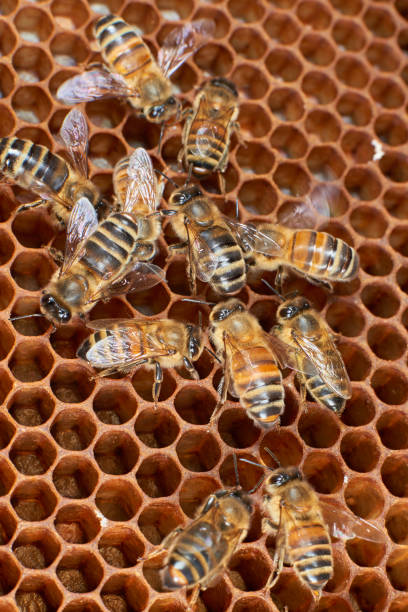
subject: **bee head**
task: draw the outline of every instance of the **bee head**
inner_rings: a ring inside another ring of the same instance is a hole
[[[68,309],[64,307],[59,304],[55,297],[50,294],[45,293],[41,298],[40,303],[40,307],[43,314],[50,320],[54,323],[59,324],[64,324],[68,322],[71,318],[71,313]]]
[[[196,185],[187,185],[189,186],[184,186],[176,190],[171,194],[170,198],[169,203],[171,207],[176,206],[182,206],[193,200],[195,198],[202,196],[203,194],[200,188]]]
[[[307,310],[311,308],[310,303],[304,297],[300,296],[296,296],[295,298],[285,300],[285,301],[278,309],[277,314],[277,318],[281,323],[281,321],[291,319]]]
[[[225,320],[233,314],[241,312],[245,312],[245,306],[240,300],[236,299],[232,299],[216,305],[212,310],[210,317],[211,322],[221,322]]]
[[[302,475],[299,469],[294,467],[290,468],[279,468],[273,471],[270,477],[268,478],[267,483],[268,486],[276,487],[277,488],[283,486],[291,481],[302,480]]]
[[[188,335],[188,355],[191,360],[197,360],[201,353],[203,348],[202,333],[202,328],[197,325],[192,325],[187,325]]]
[[[146,109],[144,113],[149,121],[156,123],[162,123],[170,119],[174,115],[180,113],[181,109],[181,104],[179,100],[174,96],[170,96],[165,100],[161,103],[150,106]]]

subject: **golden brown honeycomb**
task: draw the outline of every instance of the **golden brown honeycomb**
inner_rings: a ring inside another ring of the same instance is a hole
[[[79,322],[54,331],[41,317],[9,322],[8,317],[38,312],[38,298],[55,268],[44,246],[62,247],[64,238],[42,209],[13,214],[20,202],[35,198],[13,186],[1,185],[0,208],[0,447],[0,612],[88,612],[113,611],[181,612],[187,609],[182,594],[160,593],[156,560],[143,564],[137,561],[177,526],[188,523],[203,498],[216,489],[235,484],[232,454],[269,462],[263,447],[269,446],[285,465],[298,464],[319,493],[332,495],[356,514],[373,522],[387,534],[386,546],[360,541],[334,544],[335,574],[326,587],[318,608],[319,612],[408,612],[408,397],[407,356],[408,301],[408,122],[408,0],[209,0],[57,0],[49,1],[0,0],[0,136],[19,135],[61,152],[58,130],[68,109],[53,99],[58,86],[96,57],[91,48],[92,22],[101,14],[113,11],[135,25],[155,50],[173,25],[205,16],[216,20],[216,36],[174,75],[174,83],[184,99],[191,102],[197,86],[210,75],[229,76],[237,85],[241,98],[240,122],[246,147],[233,140],[226,178],[226,198],[215,197],[223,210],[232,215],[238,195],[241,219],[280,219],[324,180],[333,186],[332,217],[319,226],[355,246],[361,258],[359,279],[335,287],[334,295],[293,277],[287,287],[301,289],[341,336],[340,347],[352,382],[353,394],[341,419],[312,403],[302,412],[292,373],[285,380],[287,400],[280,430],[265,433],[255,426],[235,400],[229,399],[216,427],[208,428],[221,372],[207,353],[199,361],[200,382],[188,381],[185,372],[166,371],[157,411],[152,405],[151,374],[140,369],[131,377],[91,381],[91,371],[74,353],[88,332]],[[254,497],[258,504],[248,537],[218,581],[200,596],[200,609],[210,612],[305,612],[312,607],[312,595],[286,567],[269,595],[262,590],[272,569],[273,541],[262,535],[258,491]],[[110,195],[113,165],[136,145],[146,146],[159,168],[175,168],[180,142],[180,125],[166,131],[161,158],[157,153],[159,128],[140,119],[124,103],[104,101],[83,105],[90,128],[90,174],[103,191]],[[162,316],[198,321],[197,306],[180,301],[188,292],[183,257],[175,257],[166,263],[167,245],[175,239],[167,225],[156,262],[165,266],[168,285],[94,306],[91,317]],[[273,325],[278,300],[259,282],[243,290],[241,297],[267,330]],[[252,488],[262,471],[242,463],[239,468],[243,487]],[[210,194],[218,191],[215,177],[203,182]],[[203,294],[210,299],[213,294],[202,284]]]

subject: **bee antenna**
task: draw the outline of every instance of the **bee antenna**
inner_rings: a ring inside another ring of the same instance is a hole
[[[177,188],[180,186],[175,182],[175,181],[160,170],[156,169],[154,169],[155,172],[163,177]]]
[[[202,330],[202,313],[200,309],[198,312],[198,325]]]
[[[9,320],[12,321],[29,318],[34,317],[44,317],[46,316],[40,313],[32,313],[34,314],[25,315],[10,317]]]
[[[165,128],[165,124],[164,120],[161,124],[161,128],[160,133],[158,145],[158,152],[160,155],[161,149],[161,145],[164,133]]]
[[[233,455],[233,460],[234,468],[236,479],[237,487],[241,487],[238,470],[238,466],[236,454],[235,452]]]
[[[251,494],[255,492],[259,487],[262,483],[266,477],[266,473],[264,473],[257,482],[254,486],[253,488],[248,491],[248,494]]]
[[[184,301],[188,302],[197,303],[201,304],[214,306],[217,303],[196,299],[187,298],[183,298],[179,301]]]
[[[263,278],[260,280],[276,295],[283,301],[285,301],[285,299],[270,283]]]
[[[240,218],[239,217],[239,206],[238,195],[236,198],[236,219]]]
[[[278,458],[277,457],[268,447],[264,447],[264,450],[271,456],[273,460],[277,463],[278,467],[281,467],[281,464]]]
[[[185,185],[188,185],[190,183],[192,175],[192,169],[193,167],[191,163],[189,166],[189,169],[187,179]]]
[[[263,469],[267,468],[267,466],[261,464],[251,460],[244,458],[240,458],[239,460],[246,463],[253,465],[257,467],[261,467]]]
[[[206,346],[203,347],[203,348],[217,360],[217,362],[221,364],[222,363],[221,361],[215,353],[216,352],[214,352]]]

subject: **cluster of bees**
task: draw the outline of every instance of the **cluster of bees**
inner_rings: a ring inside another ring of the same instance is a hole
[[[154,170],[150,157],[142,147],[117,163],[113,177],[115,197],[113,204],[106,201],[87,177],[88,132],[85,117],[75,108],[67,114],[60,134],[72,158],[72,164],[40,145],[14,137],[0,139],[0,170],[6,178],[38,194],[40,199],[18,210],[46,204],[57,221],[67,226],[65,255],[52,254],[61,264],[40,299],[41,313],[57,327],[79,315],[93,331],[77,352],[103,376],[132,370],[143,363],[154,370],[153,402],[158,403],[163,368],[184,366],[193,378],[199,378],[194,365],[205,347],[223,366],[218,403],[211,420],[223,406],[228,391],[237,397],[255,423],[264,428],[278,427],[285,401],[281,370],[286,367],[296,370],[304,402],[307,392],[321,405],[340,415],[351,392],[350,382],[334,336],[321,316],[302,295],[280,295],[288,269],[319,285],[351,280],[358,272],[358,257],[351,246],[330,234],[301,227],[312,208],[322,212],[327,194],[305,204],[291,228],[271,223],[242,224],[225,216],[193,180],[217,171],[222,192],[232,131],[238,132],[238,95],[234,84],[223,78],[213,78],[200,89],[192,108],[182,112],[180,101],[174,96],[169,76],[214,33],[213,21],[202,19],[172,31],[164,41],[156,60],[135,30],[119,17],[107,14],[96,22],[94,31],[104,62],[63,83],[56,96],[70,104],[112,96],[124,98],[148,120],[164,127],[169,120],[184,118],[183,145],[178,159],[189,173],[185,184],[172,192],[167,209],[159,209],[165,180],[174,181]],[[275,568],[265,588],[276,582],[284,562],[292,565],[300,578],[313,591],[316,601],[333,573],[331,536],[383,541],[383,533],[336,504],[321,501],[297,468],[282,468],[271,450],[277,468],[266,468],[263,501],[263,531],[276,534]],[[97,300],[152,287],[166,279],[162,269],[153,264],[163,216],[167,216],[181,242],[172,248],[185,252],[191,293],[196,294],[197,279],[207,282],[221,297],[237,294],[246,284],[250,272],[276,271],[277,290],[269,285],[282,302],[277,311],[277,323],[268,335],[241,301],[233,297],[212,306],[208,336],[214,351],[205,346],[202,326],[166,319],[151,321],[120,319],[88,321],[86,316]],[[164,589],[194,588],[189,607],[193,607],[199,593],[225,566],[248,532],[253,506],[251,495],[240,488],[236,457],[237,486],[210,494],[189,526],[174,530],[149,557],[167,551],[161,575]]]

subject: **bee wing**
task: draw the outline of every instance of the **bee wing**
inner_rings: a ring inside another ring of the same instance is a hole
[[[65,81],[59,88],[56,95],[57,99],[62,102],[69,105],[105,98],[114,97],[128,97],[137,95],[129,89],[123,78],[118,75],[102,70],[90,70]]]
[[[246,372],[247,376],[246,389],[252,388],[253,382],[257,383],[258,380],[256,364],[254,362],[251,358],[251,354],[259,347],[255,344],[250,347],[238,346],[231,338],[229,334],[225,334],[225,343],[227,351],[229,354],[229,359],[230,363],[238,354],[242,360],[246,365]],[[234,396],[236,394],[233,392]]]
[[[162,180],[159,185],[156,175],[154,171],[150,156],[144,148],[138,147],[132,154],[129,159],[128,166],[128,175],[129,179],[124,207],[124,212],[132,212],[134,206],[137,200],[141,198],[151,211],[155,212],[159,204],[164,185]]]
[[[82,249],[84,242],[96,228],[98,224],[97,212],[87,197],[82,197],[77,202],[72,209],[70,214],[67,228],[67,232],[64,261],[60,271],[60,276],[68,272],[74,262],[78,257]]]
[[[277,328],[273,327],[270,334],[265,333],[264,336],[270,347],[272,351],[276,357],[281,369],[285,368],[289,368],[294,370],[298,370],[298,366],[295,352],[294,348],[285,342],[279,337],[278,333]]]
[[[215,23],[210,19],[199,19],[183,26],[183,27],[172,30],[164,40],[158,54],[158,64],[162,71],[165,77],[169,77],[199,48],[207,42],[215,34]]]
[[[385,538],[383,532],[369,522],[353,514],[338,503],[332,500],[319,498],[321,511],[325,522],[332,536],[337,539],[348,540],[346,539],[361,538],[370,541],[380,543],[385,543]]]
[[[209,282],[211,279],[219,263],[218,259],[205,241],[201,238],[200,233],[195,227],[195,223],[186,224],[188,239],[190,245],[191,255],[196,274],[199,279],[205,282]]]
[[[119,280],[113,281],[108,287],[104,284],[98,291],[94,293],[88,301],[88,303],[92,303],[101,299],[105,300],[114,295],[126,294],[135,291],[142,291],[151,288],[165,280],[165,274],[163,270],[156,265],[146,262],[141,262],[137,261],[131,263]]]
[[[296,229],[315,228],[320,217],[329,218],[331,215],[330,202],[334,200],[338,194],[337,188],[329,185],[319,185],[314,191],[311,197],[306,197],[302,202],[296,202],[295,206],[288,209],[288,212],[279,215],[279,223],[291,228]]]
[[[78,108],[73,108],[67,115],[65,118],[61,128],[60,133],[65,145],[71,156],[76,167],[83,176],[87,177],[88,173],[87,159],[88,139],[88,126],[85,118],[82,112]]]
[[[235,236],[244,252],[253,251],[272,256],[278,256],[282,251],[282,247],[272,238],[251,224],[243,224],[227,217],[223,218]]]

